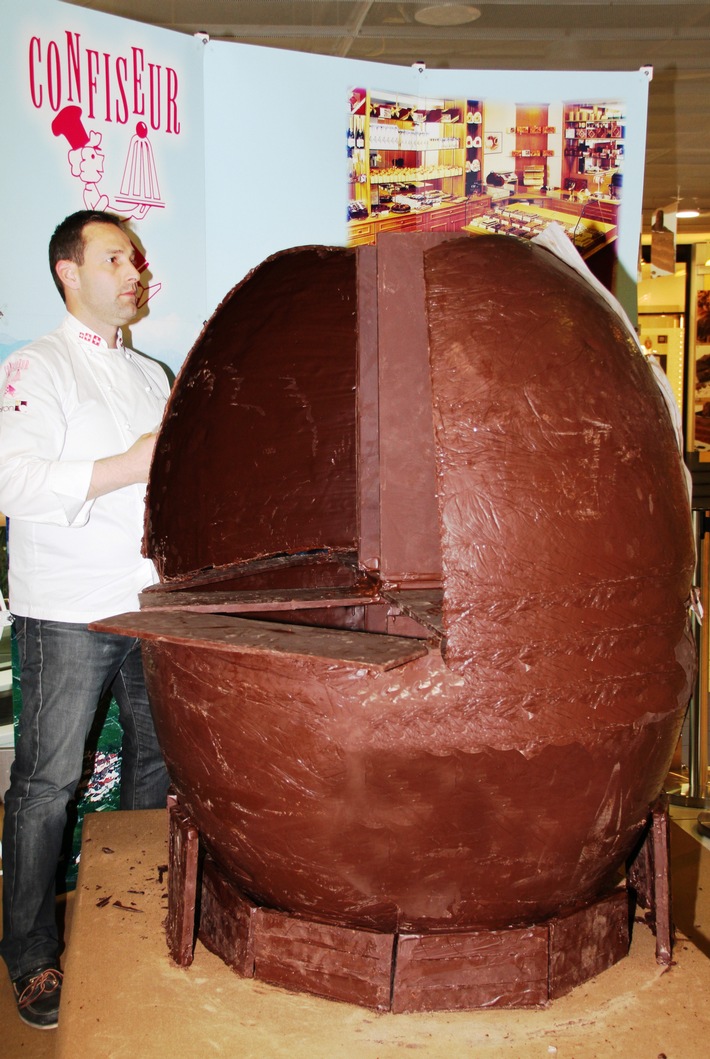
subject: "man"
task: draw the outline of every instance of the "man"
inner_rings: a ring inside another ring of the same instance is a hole
[[[50,269],[69,312],[58,329],[15,353],[6,364],[0,428],[0,509],[9,519],[10,601],[20,661],[22,703],[16,754],[6,799],[3,835],[3,936],[0,949],[12,979],[20,1017],[32,1027],[51,1028],[57,1025],[61,983],[58,931],[55,916],[55,878],[69,804],[81,776],[84,747],[99,701],[110,687],[116,700],[123,731],[121,809],[164,806],[169,781],[156,739],[145,688],[139,640],[90,632],[86,625],[97,618],[136,609],[138,593],[157,578],[152,563],[140,555],[145,489],[157,429],[169,390],[163,368],[124,347],[119,328],[134,319],[139,275],[133,263],[134,249],[117,216],[84,210],[63,220],[49,242]]]

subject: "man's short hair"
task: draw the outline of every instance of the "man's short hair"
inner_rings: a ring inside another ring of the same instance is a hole
[[[84,230],[87,225],[93,223],[111,224],[123,230],[121,218],[113,214],[99,211],[82,210],[67,216],[56,228],[49,242],[49,265],[53,280],[63,301],[67,301],[64,288],[56,270],[57,263],[62,260],[69,260],[78,265],[83,265],[85,247]]]

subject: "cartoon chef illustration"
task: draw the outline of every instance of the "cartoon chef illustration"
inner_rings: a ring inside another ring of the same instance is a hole
[[[69,105],[60,110],[54,119],[51,128],[55,136],[64,135],[69,143],[68,161],[72,175],[79,178],[84,184],[83,198],[86,209],[102,211],[109,207],[109,198],[100,192],[98,186],[103,176],[104,164],[104,154],[101,148],[102,135],[94,130],[87,134],[82,122],[81,107],[74,105]]]
[[[119,195],[114,203],[110,202],[109,197],[101,192],[98,186],[103,176],[105,156],[101,146],[103,136],[95,130],[86,131],[82,119],[82,109],[77,105],[67,105],[58,112],[51,125],[54,136],[64,136],[69,144],[68,160],[71,173],[83,182],[83,199],[86,209],[102,211],[111,208],[126,218],[144,219],[151,208],[165,206],[161,199],[153,153],[148,138],[148,130],[144,122],[139,122],[130,143]]]

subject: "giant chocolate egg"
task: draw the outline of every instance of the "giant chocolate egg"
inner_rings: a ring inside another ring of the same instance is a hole
[[[544,248],[504,237],[397,236],[357,250],[315,247],[287,251],[266,261],[233,290],[209,321],[181,371],[164,420],[149,484],[146,548],[158,563],[163,583],[124,624],[142,637],[157,727],[173,782],[212,857],[240,891],[259,904],[328,923],[387,931],[455,931],[534,923],[589,901],[610,887],[641,834],[676,745],[695,666],[687,615],[694,556],[684,472],[669,411],[654,374],[618,315],[581,275]]]

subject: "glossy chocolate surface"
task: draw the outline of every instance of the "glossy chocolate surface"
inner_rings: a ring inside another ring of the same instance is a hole
[[[295,591],[277,642],[254,637],[253,616],[221,615],[225,634],[210,632],[201,613],[146,610],[104,625],[141,634],[158,730],[175,787],[216,863],[255,902],[341,926],[426,932],[532,925],[604,894],[637,841],[664,781],[681,726],[695,666],[687,616],[694,550],[682,465],[667,407],[645,359],[612,310],[581,278],[547,251],[506,237],[426,239],[401,234],[358,252],[305,249],[278,257],[239,286],[204,332],[177,384],[151,478],[148,542],[169,578],[214,566],[306,550],[355,551],[351,586],[367,584],[355,621],[326,630],[299,624],[299,606],[312,605],[319,565],[290,565],[276,587]],[[381,653],[378,639],[400,632],[416,639],[419,655]],[[284,593],[260,615],[265,622],[284,620]],[[373,643],[355,654],[347,640],[354,629]],[[282,315],[279,304],[292,285],[299,296]]]

